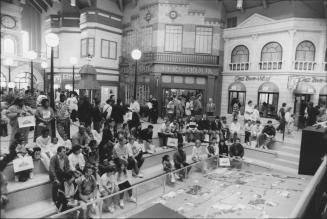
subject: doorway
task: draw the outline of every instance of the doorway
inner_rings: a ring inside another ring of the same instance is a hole
[[[311,99],[311,94],[295,94],[294,110],[295,120],[295,125],[300,129],[304,128],[305,126],[305,116],[304,118],[305,110],[306,108]]]

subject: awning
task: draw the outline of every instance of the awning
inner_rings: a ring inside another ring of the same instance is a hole
[[[258,92],[271,93],[279,93],[279,89],[276,84],[275,84],[271,82],[266,82],[262,84],[261,85],[258,90]]]
[[[315,88],[311,85],[305,82],[302,82],[298,83],[298,84],[295,90],[294,89],[294,93],[299,94],[312,94],[316,93],[316,92]]]
[[[326,85],[321,89],[320,94],[321,95],[327,95],[327,85]]]
[[[245,93],[246,89],[246,88],[244,84],[240,82],[235,82],[231,84],[228,89],[230,91],[244,91]]]

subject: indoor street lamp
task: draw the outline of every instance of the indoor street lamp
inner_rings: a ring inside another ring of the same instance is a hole
[[[44,92],[46,92],[46,68],[48,68],[48,63],[46,61],[42,61],[41,64],[41,68],[44,69],[43,77],[44,83]]]
[[[78,61],[76,57],[70,57],[70,62],[73,66],[73,73],[72,77],[73,75],[72,80],[72,91],[75,91],[75,65],[76,65]]]
[[[45,35],[45,39],[47,46],[51,47],[51,56],[50,75],[50,86],[51,84],[50,93],[50,105],[55,111],[54,96],[54,69],[53,63],[54,59],[53,54],[53,48],[59,45],[59,39],[57,35],[53,33],[49,33]],[[52,137],[55,137],[56,135],[55,125],[55,121],[53,120],[52,119],[51,125]]]
[[[138,49],[134,49],[131,53],[131,56],[134,61],[135,59],[135,71],[134,86],[134,98],[136,101],[136,94],[137,78],[137,67],[138,61],[141,57],[142,56],[142,52]]]
[[[8,66],[8,89],[9,87],[10,89],[9,84],[11,81],[11,66],[13,66],[13,60],[12,58],[8,58],[4,60],[4,65]]]
[[[34,90],[34,82],[33,78],[34,80],[33,65],[33,60],[37,58],[37,53],[35,51],[31,50],[27,52],[27,58],[31,60],[31,83],[30,85],[32,94]]]

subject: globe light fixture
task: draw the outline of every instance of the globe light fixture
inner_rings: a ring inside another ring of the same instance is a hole
[[[15,83],[13,82],[9,82],[8,84],[8,88],[12,88],[11,89],[15,88]]]
[[[48,63],[46,61],[42,61],[41,64],[41,68],[45,69],[48,68]]]
[[[141,58],[142,54],[142,52],[138,49],[134,49],[131,53],[131,57],[135,60],[139,60]]]
[[[33,60],[37,58],[37,53],[35,51],[31,50],[27,52],[27,58],[31,60]]]
[[[52,48],[57,46],[59,43],[59,39],[57,34],[51,33],[49,33],[45,35],[45,41],[47,45],[47,46],[52,47]]]

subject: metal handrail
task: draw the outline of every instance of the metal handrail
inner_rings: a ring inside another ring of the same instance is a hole
[[[316,172],[314,176],[311,180],[302,194],[299,200],[291,213],[289,218],[302,218],[304,215],[304,213],[313,197],[314,194],[316,190],[315,189],[322,179],[327,170],[327,155],[325,155],[323,159],[323,161]]]

